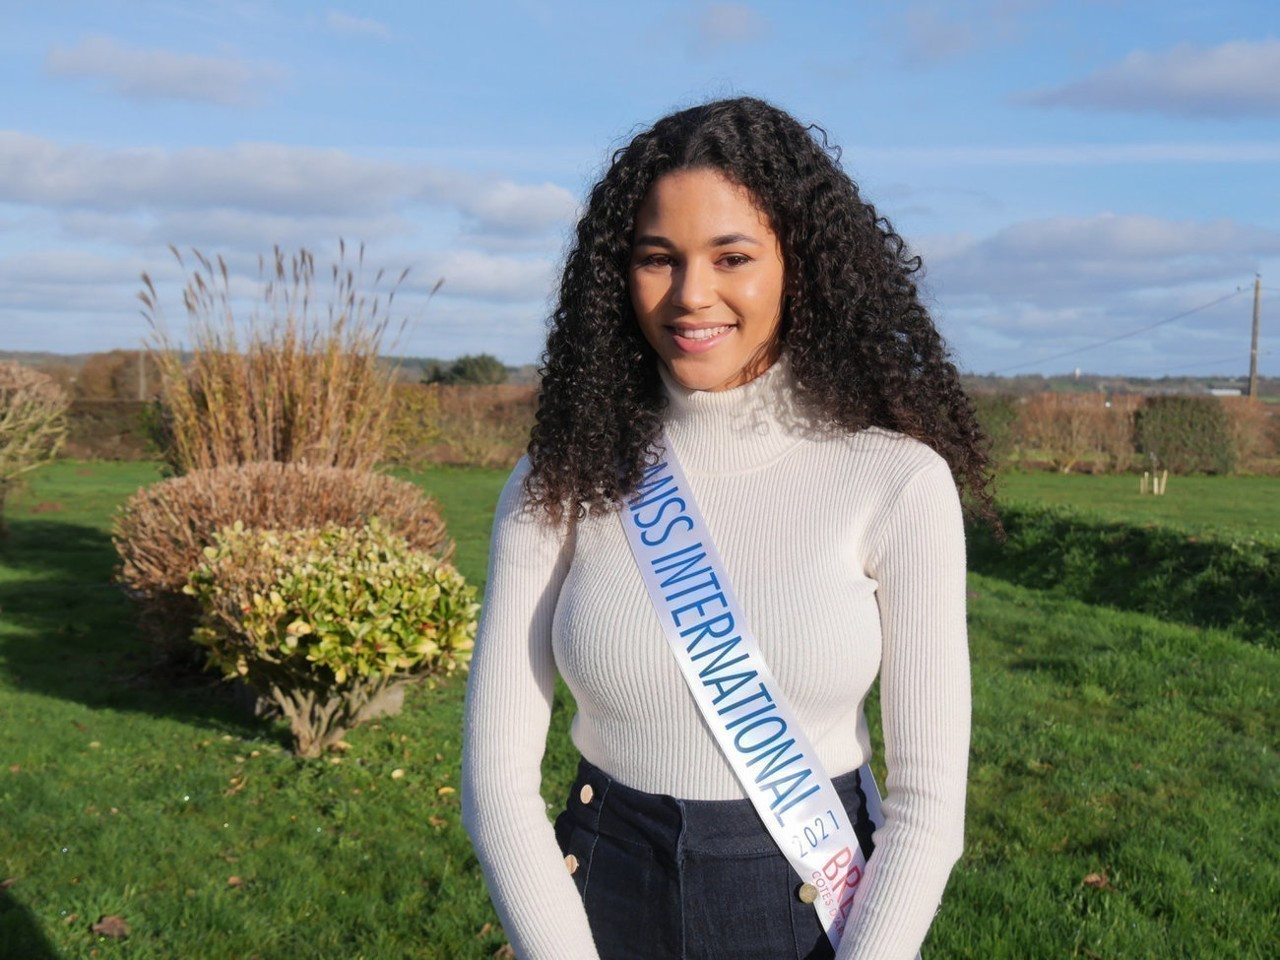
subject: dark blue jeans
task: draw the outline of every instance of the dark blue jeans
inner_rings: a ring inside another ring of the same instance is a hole
[[[692,801],[638,791],[619,783],[583,759],[566,805],[555,824],[555,834],[581,894],[602,960],[818,960],[834,955],[813,907],[796,896],[801,882],[778,849],[749,801]],[[872,831],[857,770],[833,780],[865,854],[870,857]]]

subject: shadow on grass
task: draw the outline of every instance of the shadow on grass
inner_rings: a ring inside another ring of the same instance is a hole
[[[1149,524],[1118,522],[1065,508],[1018,504],[1002,506],[1001,513],[1008,540],[999,544],[985,527],[972,527],[968,540],[969,569],[1023,587],[1071,596],[1086,603],[1136,611],[1190,626],[1224,628],[1263,648],[1280,649],[1280,547],[1247,539],[1204,538],[1172,528]]]
[[[213,674],[156,670],[154,651],[138,637],[133,605],[111,581],[117,557],[108,533],[92,527],[39,519],[11,518],[8,536],[0,542],[0,659],[9,682],[18,688],[98,707],[130,710],[217,725],[224,732],[255,736],[274,736],[270,722],[254,720],[233,704],[230,693]]]
[[[38,924],[28,910],[14,899],[6,889],[0,888],[0,956],[24,960],[61,960],[46,939]]]

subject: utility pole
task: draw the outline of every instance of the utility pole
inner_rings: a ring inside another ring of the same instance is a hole
[[[1260,273],[1255,275],[1252,334],[1248,396],[1254,399],[1258,399],[1258,381],[1257,364],[1260,318],[1261,284]]]

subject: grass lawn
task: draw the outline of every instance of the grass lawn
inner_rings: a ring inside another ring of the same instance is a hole
[[[1260,476],[1170,476],[1164,496],[1140,495],[1138,476],[1008,472],[998,476],[997,491],[999,500],[1046,503],[1086,510],[1110,519],[1170,525],[1192,532],[1280,540],[1280,477]]]
[[[59,463],[32,476],[31,488],[10,510],[12,534],[0,547],[0,957],[25,960],[247,958],[483,958],[504,944],[457,814],[462,682],[412,690],[403,714],[352,732],[349,750],[316,762],[292,758],[280,727],[237,714],[215,682],[178,685],[147,670],[146,650],[133,638],[128,604],[106,583],[115,560],[108,535],[112,507],[157,474],[149,465]],[[974,575],[971,604],[975,708],[967,846],[927,945],[928,958],[1262,958],[1280,955],[1280,866],[1279,655],[1225,633],[1171,625],[1139,614],[1110,611]],[[504,471],[436,470],[413,477],[437,494],[458,544],[458,565],[471,580],[482,583],[488,527]],[[558,800],[572,775],[567,702],[556,714],[545,768],[547,798]],[[105,915],[120,915],[131,929],[126,940],[99,938],[89,927]]]

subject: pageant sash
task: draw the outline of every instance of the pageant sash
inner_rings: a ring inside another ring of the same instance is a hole
[[[642,482],[621,513],[626,536],[667,639],[701,713],[770,834],[803,883],[800,893],[811,901],[834,949],[838,948],[866,862],[848,816],[819,759],[762,656],[668,437],[661,437],[662,460],[646,470]],[[869,813],[879,826],[880,799],[868,766],[859,770]]]

